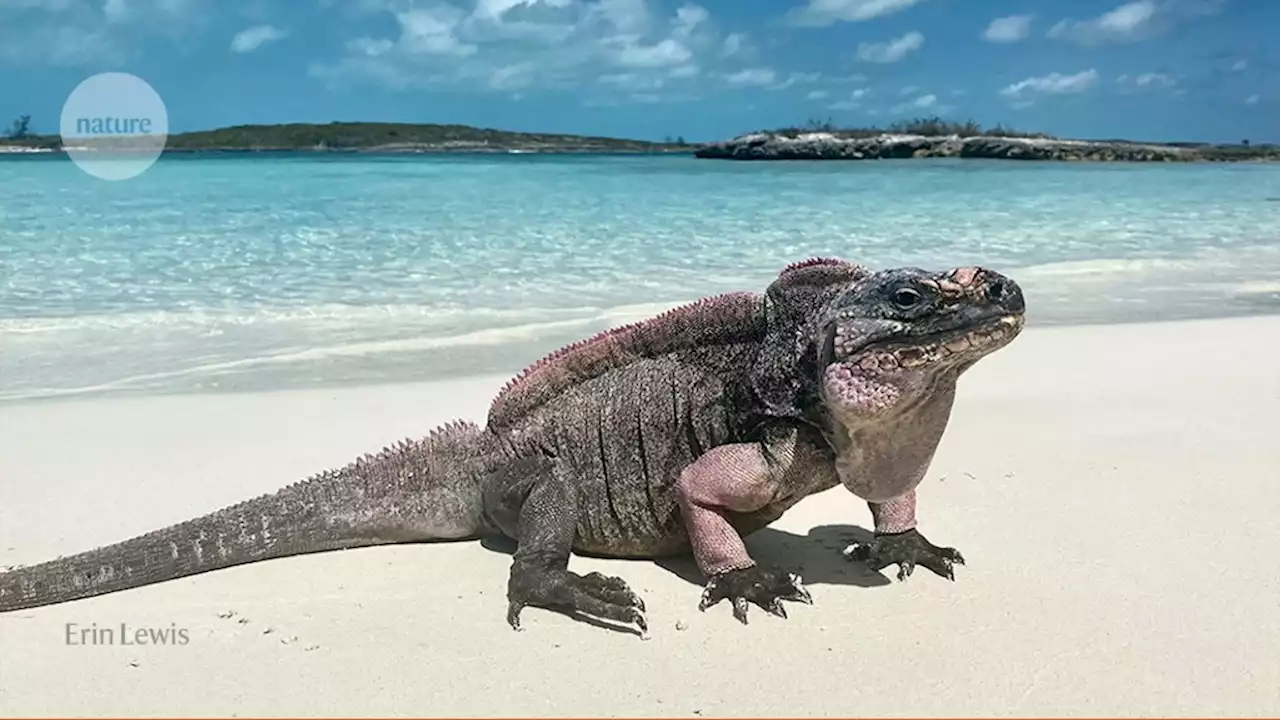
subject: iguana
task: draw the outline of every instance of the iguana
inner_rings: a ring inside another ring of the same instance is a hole
[[[1014,340],[1024,325],[1024,298],[1016,282],[989,269],[966,267],[938,273],[910,267],[873,271],[841,259],[814,258],[786,266],[763,292],[735,292],[709,297],[562,348],[522,371],[493,399],[485,426],[459,420],[269,494],[119,543],[0,574],[0,612],[59,603],[271,558],[384,544],[504,536],[516,542],[507,585],[507,622],[519,631],[521,610],[529,605],[647,629],[645,602],[621,578],[568,570],[571,554],[640,559],[692,553],[706,580],[700,610],[729,599],[734,617],[746,624],[749,602],[784,618],[783,601],[813,602],[799,575],[755,564],[741,538],[766,526],[806,496],[842,485],[868,503],[874,522],[874,539],[848,547],[845,554],[877,571],[896,563],[902,580],[918,565],[954,581],[953,565],[965,562],[954,548],[933,546],[916,528],[916,492],[949,420],[958,377],[980,359]]]

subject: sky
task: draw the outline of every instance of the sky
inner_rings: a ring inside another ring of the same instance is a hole
[[[97,73],[121,70],[150,82],[164,101],[172,132],[257,123],[359,121],[458,123],[511,130],[703,141],[816,120],[857,127],[882,126],[903,118],[937,116],[1074,137],[1227,142],[1280,142],[1280,42],[1280,0],[624,0],[0,0],[0,120],[29,113],[35,132],[57,133],[62,105],[78,83]]]

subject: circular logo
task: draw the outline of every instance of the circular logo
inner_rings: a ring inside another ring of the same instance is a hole
[[[104,180],[122,180],[136,177],[151,167],[163,152],[168,138],[168,119],[166,107],[157,92],[144,80],[128,73],[110,72],[91,76],[79,84],[69,96],[63,106],[60,125],[63,148],[75,164],[88,174]]]

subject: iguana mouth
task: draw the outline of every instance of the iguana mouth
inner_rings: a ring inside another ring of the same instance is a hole
[[[845,332],[838,321],[829,329],[823,349],[823,367],[837,363],[869,370],[891,370],[916,368],[944,360],[963,360],[987,354],[1009,343],[1020,333],[1025,323],[1023,314],[1007,314],[978,325],[913,337],[896,337],[861,345],[855,337]]]

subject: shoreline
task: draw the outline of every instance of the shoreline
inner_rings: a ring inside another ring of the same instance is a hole
[[[109,387],[113,384],[129,383],[134,378],[120,378],[103,384],[74,388],[50,389],[18,397],[0,397],[0,414],[7,409],[49,404],[161,398],[248,396],[313,392],[330,393],[383,389],[400,386],[425,386],[443,383],[467,383],[497,379],[504,382],[564,343],[544,343],[544,347],[522,355],[520,359],[504,367],[486,361],[484,370],[439,370],[425,377],[390,376],[382,378],[333,378],[283,386],[263,387],[263,381],[232,382],[229,387],[219,388],[180,386],[154,387]],[[1102,321],[1062,322],[1028,322],[1028,331],[1056,333],[1078,330],[1103,330],[1120,327],[1141,331],[1147,328],[1185,327],[1189,329],[1212,326],[1217,323],[1280,322],[1280,310],[1273,311],[1152,319],[1117,319]]]
[[[518,634],[504,623],[509,548],[471,541],[382,547],[271,560],[89,599],[0,615],[0,664],[6,712],[21,716],[402,715],[563,717],[567,697],[577,717],[632,717],[844,715],[915,716],[1071,715],[1268,716],[1280,712],[1280,626],[1257,622],[1274,609],[1280,578],[1264,570],[1280,550],[1273,524],[1280,502],[1272,487],[1280,378],[1271,363],[1280,316],[1124,326],[1034,328],[962,377],[951,422],[920,490],[921,530],[932,542],[955,546],[967,557],[952,583],[918,570],[906,583],[843,561],[839,551],[872,523],[866,506],[841,487],[804,500],[745,543],[759,563],[798,569],[815,598],[780,620],[752,608],[749,626],[740,625],[723,604],[698,612],[703,580],[687,558],[661,562],[572,557],[571,570],[619,575],[643,594],[649,609],[648,641],[531,607]],[[124,398],[0,409],[0,516],[0,566],[33,563],[119,540],[265,493],[457,418],[482,418],[503,377],[464,381],[198,397]],[[80,646],[65,640],[67,626],[187,631],[185,644]],[[765,656],[808,669],[781,685]],[[81,679],[66,691],[47,692],[68,675]],[[424,680],[401,683],[404,667],[414,667]],[[913,677],[913,693],[883,691]]]

